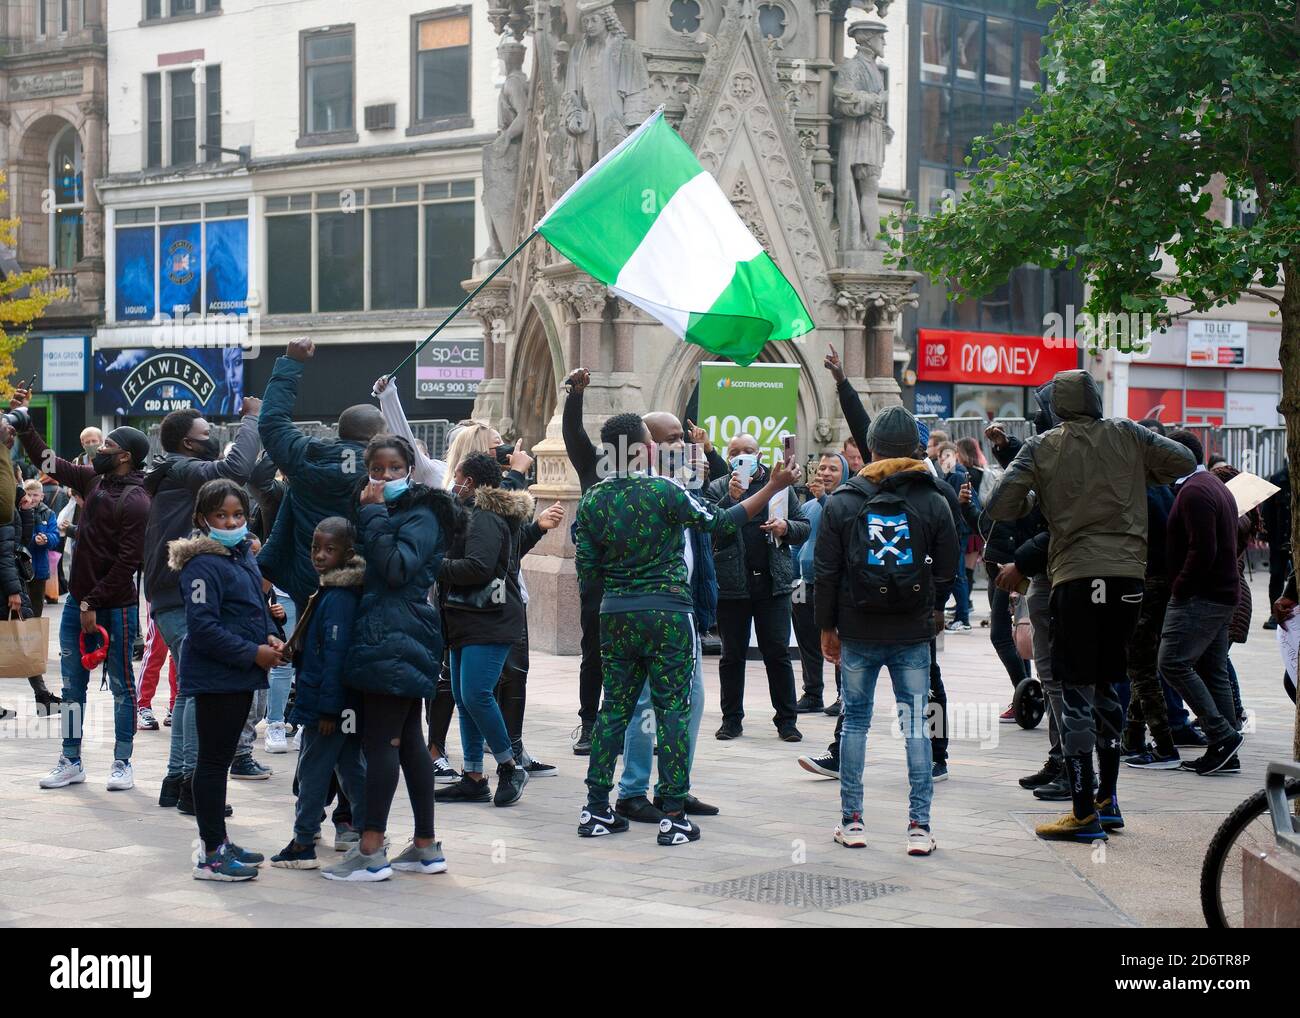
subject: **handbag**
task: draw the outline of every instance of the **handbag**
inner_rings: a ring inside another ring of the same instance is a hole
[[[22,619],[13,617],[11,612],[11,617],[0,622],[0,676],[25,678],[43,674],[46,670],[50,621],[49,617]]]
[[[444,607],[465,611],[489,612],[506,602],[505,579],[495,578],[487,583],[475,588],[455,587],[449,588],[444,596]]]

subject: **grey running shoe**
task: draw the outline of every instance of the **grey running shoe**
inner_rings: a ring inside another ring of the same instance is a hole
[[[386,854],[383,850],[370,855],[362,854],[358,848],[348,852],[340,862],[332,866],[321,870],[322,875],[328,880],[359,882],[376,882],[388,879],[392,876],[393,871]]]
[[[424,848],[419,848],[412,842],[402,853],[391,861],[392,870],[425,874],[434,874],[446,872],[447,866],[440,841]]]

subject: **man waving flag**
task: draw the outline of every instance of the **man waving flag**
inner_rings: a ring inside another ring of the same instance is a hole
[[[659,110],[579,179],[536,226],[536,230],[572,262],[608,286],[614,293],[647,312],[684,340],[745,365],[753,361],[767,341],[794,338],[812,331],[812,319],[795,290],[742,222],[714,178],[702,166]]]

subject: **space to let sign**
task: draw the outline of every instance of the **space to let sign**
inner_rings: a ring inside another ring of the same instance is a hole
[[[479,383],[485,378],[484,339],[434,340],[416,354],[416,397],[420,399],[472,398],[476,395]]]

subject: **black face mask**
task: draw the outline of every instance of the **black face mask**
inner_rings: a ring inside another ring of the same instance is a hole
[[[120,450],[115,451],[100,451],[92,458],[92,467],[96,474],[104,475],[109,473],[116,467]]]
[[[210,436],[202,441],[190,439],[195,458],[205,461],[214,461],[219,458],[221,447],[220,443],[215,436]]]

